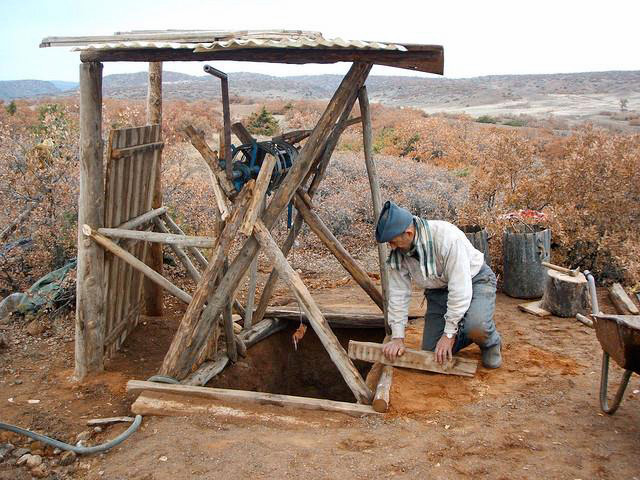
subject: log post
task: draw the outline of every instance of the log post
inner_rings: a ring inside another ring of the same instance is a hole
[[[238,350],[235,341],[235,336],[233,328],[232,308],[233,302],[229,300],[225,305],[223,311],[223,320],[225,336],[227,355],[232,363],[237,362]],[[228,260],[225,259],[223,269],[223,273],[226,273],[228,266]]]
[[[373,408],[376,412],[383,413],[387,411],[389,404],[390,390],[393,377],[393,367],[385,364],[382,369],[376,388],[374,399],[372,404]]]
[[[382,206],[380,189],[376,165],[373,156],[373,147],[371,117],[369,102],[366,86],[362,86],[359,92],[359,104],[361,113],[363,132],[363,139],[365,162],[370,185],[372,200],[374,224],[379,217]],[[388,324],[387,311],[386,305],[388,296],[388,282],[389,275],[387,263],[387,249],[384,243],[377,243],[380,268],[380,274],[382,290],[385,305],[383,310],[385,313],[385,328],[387,335],[391,334],[390,328]]]
[[[364,269],[359,265],[337,239],[314,211],[310,209],[302,199],[301,195],[297,194],[294,198],[296,208],[302,215],[305,222],[328,249],[336,258],[352,277],[378,306],[384,312],[384,303],[383,298],[380,292],[375,286]]]
[[[147,125],[159,124],[162,131],[162,62],[149,62],[147,105]],[[145,307],[145,314],[149,316],[163,316],[162,289],[155,283],[145,277],[144,282],[143,296]],[[162,191],[161,172],[162,156],[160,151],[157,158],[154,180],[152,203],[151,208],[156,209],[162,207]],[[161,275],[163,266],[162,244],[152,243],[149,247],[146,259],[148,265]]]
[[[103,371],[105,323],[103,270],[104,266],[104,254],[102,249],[83,234],[82,225],[87,224],[94,228],[102,228],[104,219],[104,187],[103,164],[102,119],[102,78],[103,64],[93,62],[80,64],[80,168],[78,214],[77,287],[75,333],[75,378],[82,381],[88,373]]]
[[[271,260],[283,279],[295,295],[299,304],[307,316],[311,325],[347,384],[359,403],[371,404],[373,395],[335,336],[310,293],[298,275],[289,264],[267,229],[262,222],[256,222],[254,233],[264,252]]]
[[[270,229],[280,214],[291,200],[294,194],[309,173],[314,161],[327,144],[327,137],[345,110],[355,99],[371,68],[371,64],[355,62],[336,91],[302,150],[297,160],[293,165],[262,216],[262,222]],[[208,332],[213,321],[222,311],[223,306],[241,281],[258,251],[258,243],[252,235],[247,241],[231,264],[227,273],[222,279],[218,288],[208,299],[208,303],[198,323],[191,323],[182,321],[165,358],[162,369],[165,374],[181,378],[187,374],[193,362],[193,352],[190,346],[197,345],[198,350],[206,340]]]

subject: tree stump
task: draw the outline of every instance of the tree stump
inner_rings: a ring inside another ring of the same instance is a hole
[[[542,261],[549,261],[550,255],[551,231],[538,226],[521,225],[521,226],[513,227],[504,232],[503,249],[503,291],[511,297],[527,299],[540,298],[543,294],[543,288],[545,280],[545,269],[542,265]]]
[[[585,276],[581,273],[575,277],[555,270],[548,269],[544,289],[541,307],[556,316],[561,317],[575,317],[577,313],[586,314],[590,312],[590,300]]]

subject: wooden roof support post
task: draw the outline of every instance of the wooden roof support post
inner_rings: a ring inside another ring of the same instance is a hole
[[[104,187],[103,164],[102,119],[102,64],[93,62],[80,64],[80,188],[78,210],[78,247],[76,316],[75,333],[75,379],[82,380],[88,373],[103,371],[105,322],[103,269],[104,265],[104,253],[101,247],[83,234],[82,225],[87,224],[94,228],[102,228],[104,219]]]
[[[327,141],[325,148],[319,156],[314,162],[316,172],[307,191],[310,198],[312,198],[324,177],[325,172],[342,132],[349,122],[348,118],[354,105],[356,97],[347,105],[342,115],[334,127]],[[274,292],[278,278],[278,272],[274,269],[269,276],[262,291],[259,303],[254,316],[254,322],[261,321],[268,307],[268,304]],[[295,217],[292,227],[281,249],[286,257],[292,247],[301,229],[303,220],[302,215],[298,212]]]
[[[159,124],[162,130],[162,62],[149,62],[147,104],[147,125]],[[145,277],[144,281],[143,296],[145,307],[145,314],[149,316],[163,316],[163,305],[162,301],[163,291],[157,284]],[[162,244],[152,243],[149,247],[146,259],[147,264],[162,276],[163,261]],[[161,152],[156,163],[153,189],[152,208],[156,209],[162,207]]]
[[[370,185],[373,208],[374,223],[376,222],[380,214],[382,206],[379,182],[373,154],[372,130],[370,109],[366,86],[362,86],[359,92],[359,104],[361,113],[363,130],[363,138],[365,161]],[[385,305],[383,310],[385,314],[385,328],[387,335],[391,334],[390,328],[388,324],[386,303],[388,296],[388,279],[389,275],[387,263],[387,249],[384,243],[377,244],[379,260],[382,291]]]
[[[358,90],[364,84],[372,65],[365,63],[354,63],[335,93],[318,122],[312,134],[302,149],[298,158],[289,171],[282,184],[275,193],[268,207],[262,216],[262,221],[267,228],[271,228],[304,180],[311,169],[315,160],[325,148],[329,134],[346,109],[357,96]],[[192,347],[196,344],[198,350],[206,341],[207,335],[213,322],[222,311],[223,306],[238,286],[258,251],[258,243],[252,235],[247,241],[229,267],[228,271],[211,297],[207,299],[208,303],[200,318],[193,323],[182,321],[165,358],[161,371],[170,376],[181,378],[188,374],[194,359]]]
[[[254,233],[264,252],[271,260],[285,282],[291,289],[305,313],[311,325],[358,402],[367,404],[371,404],[373,394],[364,381],[335,336],[310,293],[298,275],[289,264],[267,229],[259,220],[255,225]]]

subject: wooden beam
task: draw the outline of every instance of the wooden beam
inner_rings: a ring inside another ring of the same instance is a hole
[[[198,369],[183,380],[180,384],[196,386],[204,386],[214,377],[224,370],[224,369],[229,363],[229,358],[226,352],[218,352],[213,360],[204,362]]]
[[[142,241],[147,241],[157,243],[184,246],[188,246],[204,248],[214,248],[216,244],[216,240],[210,237],[190,236],[181,235],[166,233],[146,231],[130,230],[115,228],[101,228],[96,231],[102,235],[113,238],[121,238]]]
[[[354,366],[327,323],[310,293],[298,275],[289,264],[266,227],[260,221],[255,224],[254,234],[258,240],[265,254],[270,258],[280,275],[295,295],[299,304],[305,312],[310,323],[329,355],[331,359],[338,369],[358,402],[370,404],[373,395]]]
[[[205,256],[195,247],[187,246],[187,250],[194,258],[200,266],[200,267],[205,268],[208,266],[208,262]],[[185,235],[184,231],[178,226],[168,213],[161,215],[168,227],[174,234]]]
[[[285,321],[280,319],[272,318],[270,319],[265,319],[251,327],[251,329],[242,331],[239,336],[249,348],[264,339],[276,333],[285,329],[289,324]]]
[[[355,99],[358,90],[365,80],[371,68],[371,64],[354,64],[347,74],[323,113],[313,133],[303,147],[297,160],[288,172],[283,182],[274,194],[262,217],[263,222],[267,228],[271,228],[311,169],[313,162],[326,145],[327,136],[348,105]],[[200,347],[205,343],[210,327],[238,286],[258,251],[258,244],[254,237],[250,237],[245,243],[231,264],[228,272],[222,279],[214,294],[209,298],[199,323],[181,323],[165,358],[162,369],[166,374],[180,378],[187,374],[193,362],[193,353],[187,345],[196,345]]]
[[[410,349],[406,349],[404,354],[393,361],[389,361],[382,353],[382,344],[367,342],[350,341],[348,351],[350,358],[374,363],[379,362],[385,365],[408,368],[452,375],[468,376],[473,377],[477,369],[477,361],[475,360],[454,356],[451,361],[441,365],[436,361],[434,352]]]
[[[104,253],[100,247],[84,236],[82,226],[87,224],[94,228],[102,228],[104,219],[104,184],[103,161],[102,120],[102,76],[103,66],[97,63],[80,64],[80,169],[78,211],[78,241],[76,293],[75,346],[75,365],[74,376],[79,380],[84,379],[88,373],[103,371],[105,318],[103,272],[104,268]]]
[[[173,244],[169,244],[176,256],[185,268],[189,276],[193,279],[196,284],[199,283],[201,276],[199,272],[191,260],[183,249],[179,245]],[[154,220],[157,229],[162,233],[169,234],[169,230],[157,216]]]
[[[148,73],[147,112],[147,125],[160,125],[160,140],[162,136],[162,62],[150,62]],[[162,316],[163,312],[162,292],[157,285],[146,277],[143,282],[143,296],[145,313],[150,316]],[[143,148],[161,149],[156,153],[155,170],[153,177],[152,194],[151,209],[161,208],[163,203],[162,186],[162,152],[163,142],[134,148]],[[150,267],[162,276],[163,269],[162,244],[152,243],[148,248],[145,260]]]
[[[246,236],[250,236],[253,231],[253,227],[257,219],[265,200],[266,193],[270,182],[272,173],[275,166],[276,158],[272,155],[267,155],[262,164],[256,180],[253,196],[245,214],[244,219],[239,231]]]
[[[276,63],[299,64],[317,63],[326,64],[341,62],[351,62],[372,63],[443,75],[444,55],[442,46],[434,45],[423,45],[421,46],[407,46],[407,52],[352,49],[287,48],[254,48],[213,50],[196,53],[189,49],[129,49],[107,50],[85,50],[81,52],[80,58],[82,62],[101,61],[204,61],[225,60]]]
[[[257,278],[258,256],[256,256],[252,262],[249,271],[249,278],[247,290],[247,296],[245,314],[243,327],[246,331],[251,328],[253,324],[253,317],[255,298],[257,283]]]
[[[241,122],[237,122],[231,125],[232,131],[238,138],[242,144],[250,144],[256,141],[250,133],[244,126]]]
[[[151,210],[141,215],[119,225],[116,229],[132,230],[137,228],[145,224],[166,213],[169,207],[164,206],[159,208]]]
[[[393,367],[388,365],[382,366],[382,371],[377,385],[372,406],[376,412],[383,413],[387,411],[389,406],[390,389],[391,387],[393,376]]]
[[[374,223],[379,218],[382,206],[381,195],[377,171],[373,155],[373,139],[370,108],[366,86],[362,86],[359,92],[359,104],[362,117],[363,139],[365,161],[371,192]],[[377,243],[382,293],[384,304],[382,308],[385,313],[385,330],[388,336],[392,333],[388,324],[386,303],[387,304],[389,285],[389,274],[387,262],[386,262],[388,255],[386,244],[382,243]]]
[[[233,364],[237,361],[238,352],[235,340],[235,334],[233,328],[233,315],[232,308],[233,302],[229,300],[225,305],[222,313],[225,336],[227,355]],[[228,262],[225,258],[223,266],[223,273],[226,273],[228,266]]]
[[[93,240],[99,245],[127,263],[173,295],[184,302],[188,304],[193,300],[190,295],[174,285],[143,262],[139,260],[134,256],[107,238],[95,231],[89,226],[85,224],[82,228],[83,234]]]
[[[300,142],[312,134],[312,130],[297,130],[295,131],[290,131],[278,136],[272,138],[273,141],[283,141],[288,143],[295,144]],[[361,122],[363,118],[359,117],[355,117],[348,120],[343,123],[341,128],[343,129]]]
[[[378,306],[384,312],[384,301],[382,295],[373,283],[367,273],[353,258],[315,212],[311,210],[303,200],[301,195],[297,194],[294,198],[295,207],[301,214],[305,222],[322,242],[325,246],[336,258],[352,277]]]
[[[162,150],[164,146],[164,142],[154,142],[152,143],[144,144],[128,147],[113,149],[111,155],[111,159],[121,159],[126,157],[130,157],[136,154],[145,152],[150,151],[158,150]]]
[[[640,314],[638,308],[628,295],[620,283],[614,283],[608,290],[609,292],[609,296],[619,314],[626,315],[636,315]]]
[[[235,193],[235,188],[231,182],[226,177],[225,173],[218,164],[218,155],[209,146],[206,142],[203,136],[198,133],[192,126],[187,126],[185,132],[190,139],[192,145],[196,148],[203,158],[216,178],[226,197],[232,197]]]
[[[344,129],[344,125],[348,118],[355,102],[356,96],[353,96],[349,101],[342,114],[330,133],[325,147],[314,161],[313,165],[316,172],[306,193],[312,198],[321,182],[324,178],[330,160],[339,140],[340,136]],[[262,319],[267,308],[276,286],[278,278],[278,272],[274,269],[269,276],[263,288],[259,303],[253,319],[258,322]],[[293,224],[286,239],[281,248],[285,256],[289,253],[301,229],[303,221],[302,216],[298,211],[295,217]]]
[[[211,303],[211,296],[214,291],[219,291],[219,286],[215,286],[217,279],[239,227],[253,190],[254,181],[250,180],[243,188],[237,199],[232,212],[225,225],[211,260],[202,275],[201,281],[197,286],[192,299],[179,327],[190,332],[196,330],[199,325],[201,329],[202,340],[198,342],[190,342],[186,345],[178,347],[176,339],[180,338],[180,328],[176,334],[160,370],[160,374],[172,376],[176,378],[182,378],[190,372],[192,364],[196,359],[198,354],[204,346],[213,326],[213,321],[206,322],[206,328],[202,321],[202,310],[206,302]],[[178,357],[186,359],[179,370],[169,367],[175,364]],[[233,292],[228,292],[221,306],[226,306]],[[213,318],[217,318],[223,312],[221,307]]]
[[[135,380],[129,380],[127,384],[127,393],[155,392],[182,395],[186,397],[198,397],[221,401],[256,403],[262,405],[273,405],[281,407],[291,407],[305,409],[344,413],[357,416],[376,414],[371,406],[320,399],[256,392],[184,385],[165,384]],[[148,414],[151,409],[143,409],[139,403],[136,407],[132,406],[132,412],[140,414]]]
[[[329,323],[332,328],[384,328],[384,316],[381,314],[372,313],[325,311],[323,309],[322,314]],[[292,309],[270,307],[265,311],[264,318],[278,318],[289,321],[299,321],[302,316],[302,322],[308,324],[308,320],[304,312],[300,313],[298,310]],[[413,320],[422,318],[422,316],[409,315],[409,320]]]

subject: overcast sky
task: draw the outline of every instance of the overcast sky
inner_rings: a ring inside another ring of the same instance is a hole
[[[31,79],[77,81],[79,54],[66,47],[38,49],[41,39],[48,36],[109,35],[117,31],[153,29],[200,29],[223,30],[248,29],[295,29],[320,31],[328,38],[359,39],[444,45],[445,54],[445,76],[454,78],[498,74],[550,73],[640,69],[639,37],[640,1],[636,0],[470,1],[453,0],[427,1],[274,0],[270,1],[254,0],[113,0],[105,1],[83,0],[0,0],[0,80]],[[209,62],[226,72],[249,71],[275,75],[295,75],[345,72],[348,65],[281,65],[238,62]],[[169,62],[164,69],[202,75],[202,62]],[[105,74],[142,71],[147,65],[131,63],[106,63]],[[373,74],[416,75],[409,71],[387,67],[375,67]]]

